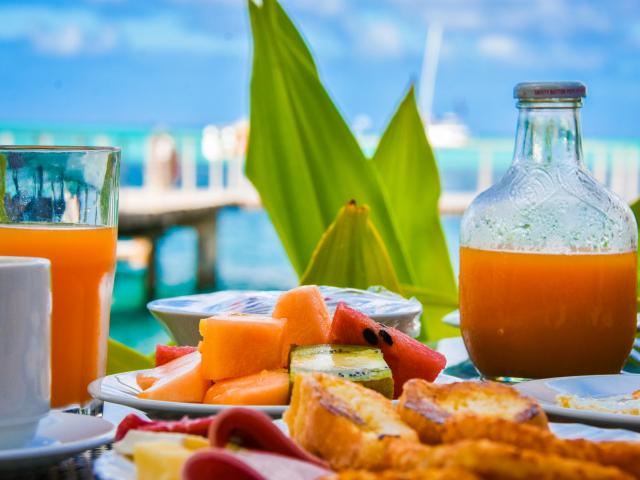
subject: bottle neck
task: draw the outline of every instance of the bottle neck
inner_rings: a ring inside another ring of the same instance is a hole
[[[514,155],[514,163],[526,163],[547,166],[564,164],[582,168],[582,154],[580,120],[579,111],[581,104],[580,100],[562,101],[563,102],[553,101],[522,101],[518,103],[519,114]]]

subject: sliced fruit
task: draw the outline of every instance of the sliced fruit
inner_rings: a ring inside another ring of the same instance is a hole
[[[237,314],[227,314],[214,316],[200,321],[200,333],[203,339],[198,348],[202,354],[202,373],[205,378],[215,381],[228,378],[240,377],[285,366],[282,356],[282,343],[285,321],[264,316]]]
[[[373,346],[381,349],[386,362],[392,370],[394,382],[394,399],[402,393],[402,387],[406,381],[412,378],[420,378],[430,381],[434,380],[447,363],[444,356],[409,336],[391,327],[381,325],[362,313],[349,307],[341,302],[337,307],[333,320],[329,338],[330,343]]]
[[[323,297],[317,286],[313,285],[308,285],[295,288],[284,293],[279,298],[271,315],[275,318],[286,319],[284,338],[283,358],[287,359],[290,345],[305,345],[326,344],[331,324],[331,319]]]
[[[204,397],[203,403],[216,404],[259,405],[284,405],[288,404],[289,388],[289,375],[283,368],[277,370],[263,371],[257,374],[224,380],[214,383],[207,391]]]
[[[380,348],[350,345],[316,345],[292,347],[290,358],[290,379],[292,383],[296,375],[315,372],[321,372],[330,374],[350,380],[377,391],[391,399],[394,391],[394,384],[391,370],[385,361]]]
[[[187,460],[195,451],[182,445],[177,445],[171,441],[160,441],[147,441],[137,443],[134,447],[134,460],[136,467],[137,480],[180,480],[183,466]]]
[[[155,359],[155,363],[156,367],[163,365],[175,359],[196,351],[198,347],[190,346],[176,346],[162,345],[160,344],[156,346]]]
[[[179,402],[201,403],[205,393],[211,382],[203,377],[201,371],[201,356],[199,352],[194,352],[157,368],[167,368],[168,372],[160,377],[148,388],[139,393],[138,397],[144,399]]]
[[[170,374],[189,365],[201,362],[201,354],[198,352],[192,352],[155,368],[139,372],[136,376],[136,380],[139,387],[143,390],[150,388],[158,379],[165,377]]]

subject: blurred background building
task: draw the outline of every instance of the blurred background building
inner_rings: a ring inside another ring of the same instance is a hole
[[[212,222],[172,227],[149,239],[127,236],[121,237],[111,332],[116,339],[147,350],[166,336],[144,310],[146,299],[190,293],[198,289],[198,267],[209,269],[216,288],[288,288],[297,280],[253,189],[242,173],[248,129],[248,89],[251,64],[250,35],[245,0],[152,0],[0,1],[0,59],[0,144],[114,145],[122,147],[122,210],[133,214],[175,206],[217,205]],[[423,116],[437,157],[445,193],[442,200],[444,226],[456,269],[459,215],[470,198],[500,177],[510,162],[516,113],[511,93],[514,83],[526,80],[582,80],[590,90],[583,114],[586,162],[595,175],[629,201],[638,195],[640,144],[640,0],[530,0],[282,0],[282,4],[304,34],[316,58],[323,81],[368,153],[372,152],[385,125],[411,81],[418,87]],[[205,262],[197,240],[211,227],[214,256]]]

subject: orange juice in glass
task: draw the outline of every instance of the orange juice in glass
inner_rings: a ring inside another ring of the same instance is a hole
[[[48,258],[51,262],[52,288],[52,408],[74,408],[86,413],[96,413],[100,402],[92,402],[87,390],[88,383],[105,373],[107,343],[117,237],[117,211],[119,176],[119,149],[103,147],[0,147],[0,181],[5,180],[0,190],[5,196],[0,211],[0,255],[20,255]]]

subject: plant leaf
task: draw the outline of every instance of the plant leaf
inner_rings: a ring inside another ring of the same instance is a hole
[[[400,286],[387,251],[375,227],[369,218],[369,209],[366,205],[358,206],[352,201],[342,208],[333,222],[321,238],[313,254],[308,267],[301,279],[301,284],[313,284],[366,289],[373,285],[381,285],[392,291],[399,292]]]
[[[303,273],[319,240],[341,207],[352,198],[371,207],[371,221],[378,229],[400,281],[413,284],[414,278],[392,222],[376,173],[321,83],[311,56],[303,40],[276,0],[263,0],[261,7],[250,0],[249,6],[254,45],[251,96],[250,132],[247,155],[246,174],[256,188],[295,269],[299,275]]]
[[[146,369],[155,367],[152,359],[137,351],[111,338],[108,339],[107,360],[107,374],[109,375],[128,371]]]
[[[404,286],[405,294],[417,297],[426,306],[439,307],[433,311],[435,316],[423,314],[423,325],[430,340],[459,334],[456,330],[441,323],[441,316],[456,308],[458,301],[457,288],[438,209],[438,203],[441,191],[438,169],[418,111],[413,87],[411,87],[389,124],[380,141],[372,161],[377,169],[400,240],[411,261],[415,279],[414,286]]]

